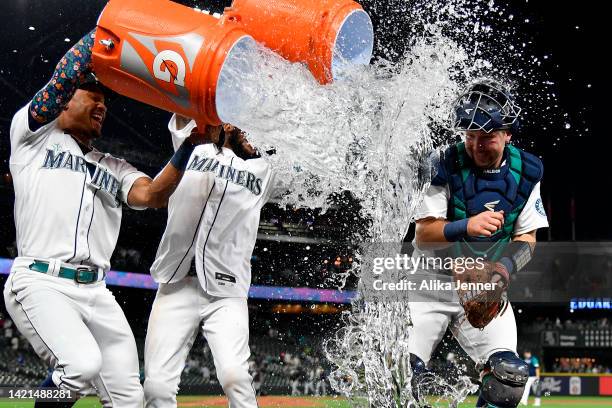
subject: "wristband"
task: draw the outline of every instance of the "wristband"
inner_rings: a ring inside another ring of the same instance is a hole
[[[466,237],[467,233],[468,219],[464,219],[448,223],[444,227],[443,231],[445,239],[449,242],[454,242]]]
[[[186,139],[177,150],[171,159],[170,162],[177,170],[182,171],[186,169],[189,158],[195,147],[196,146]]]
[[[512,270],[508,269],[509,272],[519,271],[528,264],[532,257],[532,248],[530,243],[522,241],[514,241],[509,244],[505,252],[505,256],[499,261],[505,264],[510,262],[512,265]]]

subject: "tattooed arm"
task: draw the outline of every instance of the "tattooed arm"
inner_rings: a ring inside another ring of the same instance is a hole
[[[34,131],[44,125],[56,119],[79,87],[81,83],[92,70],[91,51],[94,43],[95,33],[95,29],[86,35],[67,52],[57,65],[51,79],[33,98],[30,104],[30,111],[29,122],[30,130]]]

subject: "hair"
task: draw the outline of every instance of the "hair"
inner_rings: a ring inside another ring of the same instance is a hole
[[[241,133],[243,131],[235,126],[233,130],[229,136],[229,142],[234,153],[240,158],[244,160],[247,160],[262,157],[257,150],[252,154],[247,153],[241,144],[240,145],[235,143],[237,139],[235,136]]]
[[[96,80],[87,80],[80,84],[78,88],[86,91],[98,93],[103,95],[105,99],[105,104],[108,108],[110,102],[115,101],[118,94],[114,93],[111,89],[106,87],[101,83]]]
[[[101,84],[94,82],[86,82],[82,84],[81,84],[78,89],[86,90],[87,91],[100,93],[105,94],[105,90]]]
[[[225,132],[223,128],[223,126],[221,126],[221,128],[219,136],[218,141],[216,144],[217,149],[218,149],[220,152],[225,142],[226,137]]]

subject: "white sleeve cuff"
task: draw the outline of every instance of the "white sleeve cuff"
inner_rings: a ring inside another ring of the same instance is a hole
[[[175,151],[179,148],[185,139],[190,136],[192,130],[196,125],[196,121],[192,120],[184,127],[178,130],[177,123],[177,115],[173,114],[168,124],[168,129],[171,134],[172,138],[173,147]]]
[[[446,219],[447,215],[449,192],[447,186],[430,186],[425,194],[421,203],[415,213],[414,218],[416,221],[431,217],[438,219]]]
[[[516,230],[512,233],[516,236],[516,235],[520,235],[542,228],[548,228],[549,226],[548,220],[544,218],[539,219],[539,220],[532,224],[527,226]]]
[[[144,210],[148,207],[144,206],[133,206],[128,203],[128,199],[129,193],[135,181],[140,178],[146,178],[151,179],[148,175],[139,171],[134,172],[130,173],[124,177],[122,184],[122,199],[125,204],[132,209],[137,210]]]

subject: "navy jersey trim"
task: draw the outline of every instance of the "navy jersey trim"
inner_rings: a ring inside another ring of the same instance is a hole
[[[170,283],[180,268],[194,244],[199,231],[202,220],[209,200],[213,190],[216,184],[216,180],[215,180],[210,190],[207,198],[204,205],[196,228],[193,236],[192,241],[189,247],[186,251],[178,265],[170,278],[166,283],[166,284]]]
[[[95,198],[99,190],[96,190],[93,195],[92,200],[92,213],[87,233],[87,239],[86,239],[88,250],[88,257],[82,260],[81,262],[89,260],[91,257],[91,248],[89,244],[89,238],[91,227],[93,222],[93,218],[95,213]],[[102,163],[101,162],[105,157],[105,155],[98,160],[98,164]]]
[[[97,189],[94,193],[92,200],[93,200],[92,205],[92,213],[87,233],[87,241],[88,253],[88,257],[82,260],[81,262],[89,260],[91,257],[91,248],[89,242],[89,238],[91,227],[93,222],[93,218],[95,213],[95,198],[98,191]]]
[[[203,246],[202,255],[202,260],[203,274],[205,278],[205,284],[206,282],[206,275],[205,262],[206,246],[212,230],[216,221],[220,208],[225,196],[229,182],[227,179],[226,184],[224,190],[216,211],[215,216],[212,222],[207,235],[205,242]],[[233,161],[234,157],[233,156],[230,162],[230,168],[233,163]]]
[[[87,176],[85,172],[83,182],[82,193],[80,201],[79,209],[76,222],[74,240],[74,247],[73,254],[66,262],[68,263],[72,261],[76,255],[77,248],[78,230],[81,212],[86,182]]]

